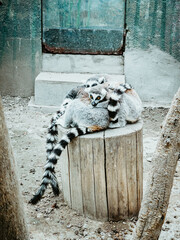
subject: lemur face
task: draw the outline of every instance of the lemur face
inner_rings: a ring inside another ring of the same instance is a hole
[[[102,96],[101,96],[97,94],[93,94],[93,93],[89,95],[91,102],[92,106],[94,106],[94,107],[102,100]]]
[[[106,83],[106,81],[105,77],[91,77],[93,78],[89,78],[86,82],[86,88],[94,87],[100,84],[103,84],[105,81]]]
[[[103,89],[98,90],[100,89],[98,87],[94,87],[94,89],[93,87],[89,93],[89,97],[91,102],[91,105],[95,107],[96,105],[104,100],[105,100],[106,94],[107,94],[106,90],[102,88]]]
[[[88,81],[90,82],[86,83],[86,88],[94,87],[98,85],[99,84],[95,81]]]

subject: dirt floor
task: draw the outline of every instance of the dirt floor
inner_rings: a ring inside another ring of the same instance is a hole
[[[76,212],[70,209],[63,200],[62,194],[58,197],[54,197],[50,188],[46,193],[44,198],[35,206],[28,204],[28,202],[39,185],[43,172],[43,168],[46,159],[45,155],[45,147],[47,128],[49,124],[52,114],[38,112],[33,111],[28,108],[28,103],[29,99],[24,99],[17,97],[8,97],[3,97],[3,102],[4,110],[15,157],[18,167],[20,185],[24,203],[24,207],[31,239],[36,240],[74,240],[83,239],[98,240],[102,239],[107,240],[130,239],[137,219],[131,219],[127,221],[113,222],[105,222],[95,221],[81,216]],[[168,109],[160,108],[145,108],[143,113],[144,127],[144,188],[146,185],[146,181],[149,171],[151,171],[151,157],[155,149],[160,130],[160,126]],[[174,177],[174,183],[171,195],[167,216],[161,232],[160,240],[167,240],[180,239],[180,162],[178,162],[177,170]],[[61,186],[61,182],[59,165],[57,165],[57,176]]]

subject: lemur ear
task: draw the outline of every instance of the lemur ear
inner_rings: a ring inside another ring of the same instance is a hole
[[[106,81],[105,77],[100,77],[98,80],[100,84],[104,83]]]

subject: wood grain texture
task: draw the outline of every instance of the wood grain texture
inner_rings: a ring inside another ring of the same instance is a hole
[[[119,203],[118,201],[119,207],[119,218],[122,219],[127,218],[128,216],[128,192],[127,173],[126,168],[127,170],[127,166],[125,158],[126,156],[126,146],[125,137],[123,136],[119,139],[117,139],[118,143],[118,157],[117,166],[117,170],[118,180],[117,178],[118,184],[118,195]]]
[[[132,236],[132,240],[136,240],[140,239],[142,240],[159,239],[163,223],[164,223],[166,215],[170,197],[171,191],[173,184],[174,175],[176,170],[177,162],[180,156],[179,154],[180,146],[180,87],[172,100],[171,106],[163,122],[162,127],[161,133],[159,139],[157,143],[156,149],[152,157],[151,167],[152,168],[148,176],[147,184],[145,190],[137,223]]]
[[[62,153],[60,157],[61,176],[62,181],[63,193],[64,199],[68,204],[68,206],[72,207],[71,198],[70,180],[70,175],[69,170],[70,168],[69,163],[68,148],[66,148]],[[63,135],[64,131],[62,133],[60,130],[59,135],[60,139]]]
[[[67,183],[63,183],[63,191],[65,195],[70,191],[69,197],[71,200],[69,206],[88,217],[101,220],[110,220],[117,221],[121,219],[125,219],[132,216],[137,216],[139,211],[142,197],[143,183],[143,157],[142,134],[142,123],[141,121],[135,124],[128,125],[124,128],[110,129],[101,132],[85,135],[73,140],[69,145],[67,149],[67,158],[63,158],[67,161],[62,167],[67,169],[65,170],[66,174],[62,174],[62,178],[66,177],[63,182],[69,181],[69,186]],[[64,188],[67,184],[67,189]]]
[[[125,138],[126,143],[125,147],[126,153],[124,161],[126,161],[127,182],[128,196],[129,201],[128,202],[128,215],[131,216],[136,216],[138,212],[137,207],[137,185],[136,166],[136,133],[134,133],[127,135]]]
[[[107,187],[107,192],[108,206],[109,216],[109,220],[118,220],[119,216],[119,212],[118,208],[119,204],[118,195],[118,182],[117,163],[118,159],[117,153],[118,145],[116,139],[117,141],[117,139],[113,137],[111,138],[105,139],[105,143],[106,149],[105,147],[106,155],[106,167]]]
[[[101,132],[99,137],[94,139],[93,140],[93,155],[94,179],[95,192],[96,210],[96,218],[99,219],[104,220],[108,220],[107,198],[106,191],[106,183],[105,160],[104,142],[104,134],[105,133]]]
[[[136,135],[137,139],[136,138],[137,145],[137,150],[136,148],[137,154],[136,152],[137,156],[137,193],[138,201],[137,199],[138,203],[138,211],[140,210],[142,198],[143,198],[143,131],[142,129],[136,132],[138,133]]]
[[[95,195],[94,176],[93,150],[92,139],[85,139],[81,138],[80,141],[81,154],[80,152],[81,160],[81,166],[82,186],[83,204],[83,208],[85,216],[91,216],[94,218],[96,218],[96,208]]]
[[[68,147],[69,166],[70,181],[71,199],[72,204],[72,208],[76,210],[80,213],[82,214],[83,212],[83,206],[82,193],[81,174],[81,157],[80,159],[81,151],[79,144],[80,144],[80,139],[78,138],[76,139],[74,139],[70,145]]]

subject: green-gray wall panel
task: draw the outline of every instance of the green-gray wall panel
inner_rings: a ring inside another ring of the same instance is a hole
[[[33,95],[34,91],[34,81],[36,76],[39,72],[41,68],[41,1],[29,0],[25,1],[21,0],[6,0],[8,1],[3,1],[3,3],[0,7],[1,14],[0,15],[0,80],[0,91],[2,95],[8,94],[10,95],[17,96],[19,95],[24,97]]]
[[[33,94],[35,78],[41,68],[41,0],[29,0],[25,1],[21,0],[4,0],[2,5],[0,7],[0,92],[3,94],[29,96]],[[137,47],[147,50],[150,44],[155,45],[160,48],[160,49],[169,53],[177,59],[180,60],[180,55],[179,51],[180,47],[180,38],[179,34],[180,24],[179,18],[180,10],[180,0],[156,0],[152,1],[148,0],[127,0],[127,10],[126,19],[129,30],[128,34],[127,43],[127,47]],[[57,15],[61,18],[62,14],[56,10],[60,5],[55,6],[55,1],[51,0],[49,3],[49,10],[54,11],[54,25],[58,24],[57,23],[56,19]],[[63,24],[70,26],[72,20],[67,20],[71,17],[69,16]],[[88,11],[83,24],[88,24]],[[75,24],[79,25],[81,22],[77,16]],[[89,1],[80,1],[85,4]],[[104,16],[106,16],[106,12],[104,12]],[[46,22],[50,21],[48,18]]]
[[[118,29],[124,27],[124,0],[84,0],[86,1],[78,0],[43,0],[43,15],[44,29],[55,28],[73,28],[77,29],[82,28],[90,28],[95,29],[99,28],[110,29]]]
[[[41,53],[40,51],[41,47],[41,43],[39,39],[33,39],[11,38],[6,38],[6,42],[3,48],[3,53],[0,58],[0,91],[2,95],[6,95],[19,96],[25,97],[33,95],[34,91],[34,82],[36,75],[40,72],[41,66]]]
[[[179,33],[180,29],[180,0],[157,0],[153,1],[147,0],[138,0],[134,1],[130,0],[127,0],[127,12],[126,17],[127,26],[129,30],[127,40],[127,46],[131,48],[138,47],[143,49],[147,49],[150,44],[158,46],[160,49],[169,53],[173,56],[180,61],[180,37]]]
[[[121,47],[123,43],[123,31],[115,30],[104,30],[95,29],[97,30],[91,29],[50,29],[44,32],[44,45],[47,49],[51,47],[55,53],[56,49],[57,48],[60,53],[79,53],[108,54],[112,54],[116,53],[117,54],[120,50],[121,52]]]
[[[124,26],[125,0],[88,0],[84,1],[78,0],[43,0],[43,42],[45,50],[55,53],[67,53],[100,54],[118,54],[121,52],[123,37]]]

